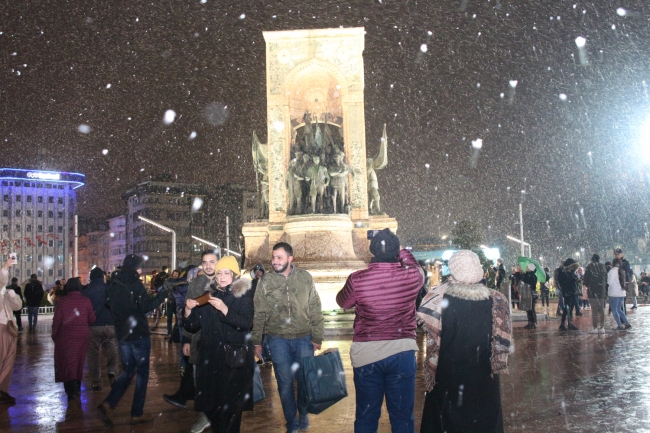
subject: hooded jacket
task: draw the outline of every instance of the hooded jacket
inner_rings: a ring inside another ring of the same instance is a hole
[[[110,310],[106,307],[106,290],[107,286],[102,277],[92,279],[88,286],[81,291],[81,294],[90,299],[96,319],[90,326],[97,326],[114,325],[113,317]]]
[[[580,265],[578,262],[572,259],[568,259],[565,261],[561,272],[558,272],[558,284],[562,292],[563,296],[582,295],[580,280],[576,272]]]
[[[24,295],[25,301],[28,307],[39,307],[41,302],[44,295],[43,287],[40,281],[36,280],[31,280],[25,285]]]
[[[607,290],[606,290],[608,274],[604,264],[600,263],[592,262],[586,268],[584,276],[584,284],[588,289],[588,294],[590,298],[595,298],[604,299],[607,294]]]
[[[353,342],[361,342],[387,340],[395,340],[407,338],[414,339],[416,335],[415,301],[424,281],[423,271],[414,257],[408,250],[400,250],[398,257],[399,262],[374,262],[369,264],[367,269],[354,272],[349,276],[343,289],[337,294],[336,301],[344,309],[355,308],[354,336]]]

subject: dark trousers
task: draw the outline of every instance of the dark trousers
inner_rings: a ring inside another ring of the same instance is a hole
[[[169,335],[171,335],[173,331],[173,318],[176,313],[176,304],[174,303],[169,303],[168,301],[166,310],[167,322],[167,331]],[[178,318],[175,319],[178,320]]]
[[[574,304],[576,315],[581,314],[580,307],[580,295],[576,295],[578,294],[574,295]]]
[[[75,395],[79,395],[80,393],[81,385],[81,381],[79,380],[71,380],[69,381],[65,381],[64,384],[64,389],[67,395],[69,400],[73,399]]]
[[[149,364],[151,344],[150,337],[147,337],[141,339],[132,341],[124,341],[119,343],[119,350],[123,371],[113,384],[111,391],[104,401],[109,404],[110,408],[115,408],[126,391],[133,377],[137,375],[136,379],[133,402],[131,408],[131,417],[142,417],[145,402],[149,373]]]
[[[208,415],[214,433],[239,433],[242,419],[242,412],[235,412],[237,413],[229,412],[216,411],[212,414]]]
[[[527,311],[528,323],[536,325],[537,323],[537,319],[535,310],[536,304],[536,300],[534,297],[532,300],[532,309]]]
[[[22,321],[21,317],[22,309],[21,310],[15,311],[14,310],[14,314],[16,325],[20,331],[22,328]]]
[[[562,311],[561,326],[565,325],[565,319],[567,319],[567,325],[572,325],[572,320],[573,310],[576,299],[575,295],[564,296],[564,307]]]
[[[550,299],[549,294],[541,294],[541,298],[542,306],[546,305],[548,307],[550,306],[550,302],[549,304]]]

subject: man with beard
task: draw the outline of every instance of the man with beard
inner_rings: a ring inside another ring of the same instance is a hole
[[[298,380],[298,402],[294,393],[294,380],[300,372],[293,365],[300,365],[301,358],[311,355],[321,348],[324,331],[324,320],[320,300],[311,275],[306,271],[293,266],[293,248],[287,243],[281,242],[273,245],[272,264],[275,272],[265,273],[258,282],[254,300],[255,315],[251,340],[255,347],[255,353],[259,358],[262,353],[262,335],[267,334],[272,360],[288,433],[297,433],[299,429],[305,432],[309,426],[307,411],[307,402],[304,397],[302,381]]]

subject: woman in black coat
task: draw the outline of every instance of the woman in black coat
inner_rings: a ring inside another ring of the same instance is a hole
[[[201,330],[201,338],[198,344],[198,361],[196,365],[196,387],[195,410],[206,413],[211,423],[214,432],[223,433],[239,433],[243,410],[253,410],[253,377],[255,364],[253,347],[248,337],[253,323],[253,298],[250,280],[239,280],[240,271],[235,259],[231,255],[220,259],[216,266],[216,278],[217,288],[214,284],[205,289],[210,294],[208,302],[201,306],[196,300],[190,299],[186,301],[184,328],[191,333]],[[239,352],[241,366],[234,366],[234,350]]]

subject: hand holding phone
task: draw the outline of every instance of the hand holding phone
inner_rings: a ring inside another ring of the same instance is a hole
[[[9,257],[9,261],[11,265],[16,265],[17,263],[17,253],[10,253]]]

